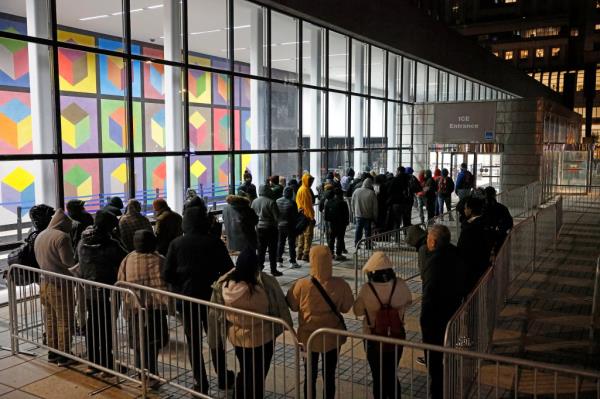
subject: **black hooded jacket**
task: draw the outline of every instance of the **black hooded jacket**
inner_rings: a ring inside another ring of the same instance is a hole
[[[110,233],[97,228],[96,226],[89,226],[82,234],[77,250],[79,262],[79,270],[82,278],[92,281],[112,285],[117,281],[117,273],[121,262],[127,254],[127,251],[121,246],[120,242],[111,237]]]
[[[200,208],[194,207],[186,209],[183,218],[183,229],[184,235],[172,240],[168,250],[165,269],[162,274],[163,279],[170,285],[172,291],[181,294],[204,300],[210,300],[213,283],[232,268],[233,264],[223,241],[213,236],[208,233],[208,219]]]

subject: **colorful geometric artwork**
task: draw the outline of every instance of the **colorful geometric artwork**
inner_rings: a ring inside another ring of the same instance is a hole
[[[127,130],[125,102],[120,100],[106,100],[102,99],[101,104],[102,147],[103,152],[123,152],[127,150],[128,135]],[[141,103],[135,101],[133,105],[134,148],[137,152],[142,150],[141,130]]]
[[[226,75],[218,74],[213,74],[213,104],[218,105],[228,105],[229,93],[229,79]]]
[[[102,162],[103,190],[104,196],[112,196],[116,195],[122,197],[126,197],[128,182],[128,172],[127,165],[124,159],[104,159]]]
[[[99,177],[99,161],[96,159],[68,159],[63,161],[64,177],[65,200],[73,198],[77,198],[88,201],[92,199],[97,199],[100,192]]]
[[[7,154],[27,154],[32,153],[32,125],[29,93],[4,91],[0,91],[0,153]]]
[[[66,153],[78,153],[87,152],[91,153],[98,152],[98,132],[97,109],[97,100],[93,98],[66,96],[61,96],[61,132],[63,144],[63,151]]]
[[[190,149],[192,151],[197,151],[210,150],[211,148],[210,138],[211,126],[211,108],[190,106],[189,111],[189,127]]]
[[[188,69],[188,87],[189,103],[195,103],[210,104],[211,100],[211,81],[212,83],[211,73],[193,69]],[[190,56],[188,60],[191,64],[203,66],[210,66],[210,59],[206,58]]]
[[[145,106],[145,151],[165,151],[165,108],[164,104],[158,103],[146,103]]]
[[[0,191],[0,200],[5,208],[16,214],[17,212],[17,207],[23,205],[30,206],[35,203],[35,194],[34,175],[22,167],[18,166],[3,178],[0,183],[1,184]]]
[[[149,157],[145,158],[146,180],[145,188],[147,194],[154,194],[155,190],[158,189],[161,196],[165,196],[166,184],[166,157]]]
[[[208,155],[204,156],[190,156],[190,181],[191,187],[197,190],[199,195],[205,196],[206,195],[210,195],[210,191],[212,187],[213,178],[212,171],[212,157]]]
[[[59,48],[58,53],[60,90],[67,91],[87,93],[96,93],[96,75],[95,54],[67,48]],[[95,38],[91,36],[68,32],[58,30],[58,40],[64,42],[75,43],[88,46],[94,46]]]
[[[100,80],[100,90],[102,94],[114,95],[121,96],[125,95],[126,81],[125,61],[121,58],[104,55],[98,55]],[[134,97],[141,97],[141,82],[140,61],[134,60],[132,63],[132,92]],[[124,51],[122,41],[99,38],[98,43],[99,48],[116,51]],[[141,47],[138,45],[132,45],[132,54],[140,54]]]
[[[213,150],[220,151],[224,151],[228,149],[229,138],[230,118],[228,109],[215,108],[213,111]]]
[[[251,142],[251,115],[250,111],[244,110],[241,111],[237,110],[235,112],[235,148],[239,150],[245,150],[252,149]],[[254,148],[257,149],[263,149],[261,148]],[[240,121],[240,116],[241,118],[241,124]]]
[[[227,155],[213,155],[214,169],[214,176],[215,194],[218,195],[227,190],[229,182],[229,159]]]
[[[25,87],[29,87],[28,62],[28,47],[26,42],[5,38],[0,38],[0,85],[4,86]],[[25,23],[12,20],[8,20],[0,19],[0,31],[13,33],[26,34],[27,29]]]
[[[164,65],[150,62],[144,62],[143,66],[144,74],[144,97],[154,99],[164,99]],[[156,58],[162,58],[162,50],[153,48],[143,47],[143,55]]]

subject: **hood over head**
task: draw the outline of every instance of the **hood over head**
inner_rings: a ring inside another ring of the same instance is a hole
[[[204,199],[198,196],[194,196],[190,198],[184,203],[184,210],[188,208],[195,207],[201,208],[205,211],[203,212],[207,212],[207,208]]]
[[[363,188],[369,189],[373,189],[373,182],[372,178],[368,177],[370,178],[365,179],[362,185]]]
[[[81,200],[77,199],[72,199],[67,202],[66,207],[67,211],[69,215],[78,214],[84,211],[84,208],[85,202]]]
[[[185,234],[196,233],[204,234],[208,232],[209,226],[208,217],[205,211],[198,207],[190,207],[185,210],[183,214],[182,229]]]
[[[311,184],[311,180],[315,180],[314,179],[309,173],[305,173],[302,177],[302,185],[307,188],[310,188]]]
[[[283,193],[283,197],[290,200],[293,198],[294,191],[292,187],[288,186],[284,188]]]
[[[271,188],[265,184],[259,186],[258,195],[260,196],[264,196],[269,197],[270,195]]]
[[[134,250],[141,253],[151,253],[155,251],[157,242],[156,237],[152,231],[148,230],[141,229],[134,232],[133,242]]]
[[[298,185],[298,181],[295,179],[290,179],[287,184],[289,186],[287,187],[297,188]]]
[[[94,221],[94,227],[103,232],[109,233],[118,226],[118,220],[116,216],[111,212],[103,210],[101,210],[96,213]]]
[[[411,175],[414,173],[414,169],[412,167],[408,167],[405,169],[405,173]]]
[[[111,197],[108,204],[115,207],[120,210],[121,209],[123,209],[124,205],[122,200],[121,198],[117,196],[112,196],[114,197]]]
[[[419,225],[413,225],[408,228],[407,232],[406,243],[418,249],[420,246],[424,244],[427,237],[427,232],[422,229]]]
[[[235,207],[248,206],[250,205],[250,201],[248,197],[245,195],[228,195],[226,198],[226,202],[230,205]]]
[[[187,190],[186,188],[185,199],[185,200],[189,200],[193,198],[198,196],[196,190],[192,189],[193,188],[188,188]]]
[[[158,198],[154,200],[152,205],[155,212],[163,211],[169,208],[169,207],[165,199],[161,198]]]
[[[380,251],[375,251],[365,264],[362,270],[364,273],[368,273],[382,270],[393,269],[393,264],[389,258],[384,252]]]
[[[426,170],[425,173],[425,178],[427,179],[432,178],[432,174],[431,170]]]
[[[438,168],[437,167],[434,171],[433,176],[436,177],[442,176],[441,175],[441,170]]]
[[[50,222],[55,211],[54,208],[44,204],[40,204],[32,207],[29,211],[29,215],[35,230],[41,231],[47,228]]]
[[[322,245],[316,245],[311,248],[309,255],[310,266],[311,270],[310,274],[314,277],[321,282],[325,282],[332,278],[332,255],[330,250],[328,246]]]
[[[142,212],[141,211],[141,204],[138,200],[134,199],[130,199],[128,202],[127,207],[127,214],[138,213]]]
[[[354,177],[355,173],[356,172],[352,169],[354,168],[348,168],[346,171],[346,175],[352,177]]]
[[[70,218],[64,213],[63,209],[59,208],[55,211],[54,215],[50,221],[48,228],[56,229],[62,231],[66,233],[70,233],[72,229],[72,222]]]

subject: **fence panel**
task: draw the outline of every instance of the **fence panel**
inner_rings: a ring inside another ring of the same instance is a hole
[[[549,188],[549,192],[553,195],[561,195],[563,198],[563,205],[565,210],[587,213],[600,213],[600,186],[570,185],[551,185]]]
[[[48,356],[64,364],[70,360],[86,364],[98,372],[102,371],[142,385],[142,391],[145,392],[144,361],[136,357],[134,348],[144,348],[144,337],[136,332],[135,323],[140,321],[140,315],[120,306],[125,303],[135,304],[139,309],[139,303],[136,297],[130,290],[97,283],[21,265],[10,265],[8,272],[9,296],[9,309],[11,332],[11,343],[13,354],[17,353],[21,343],[28,343],[48,350]]]
[[[118,286],[127,288],[137,295],[146,310],[145,323],[142,328],[147,344],[148,371],[150,379],[165,384],[160,392],[183,391],[200,397],[225,398],[237,391],[241,397],[264,397],[300,397],[299,385],[300,347],[293,328],[280,319],[130,283],[119,281]],[[261,363],[265,368],[264,375]]]

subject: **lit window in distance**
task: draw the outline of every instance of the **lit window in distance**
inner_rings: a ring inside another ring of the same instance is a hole
[[[544,50],[543,48],[539,48],[537,49],[536,50],[536,58],[543,58],[544,56]]]
[[[504,57],[506,60],[510,60],[513,59],[513,51],[506,51]]]

